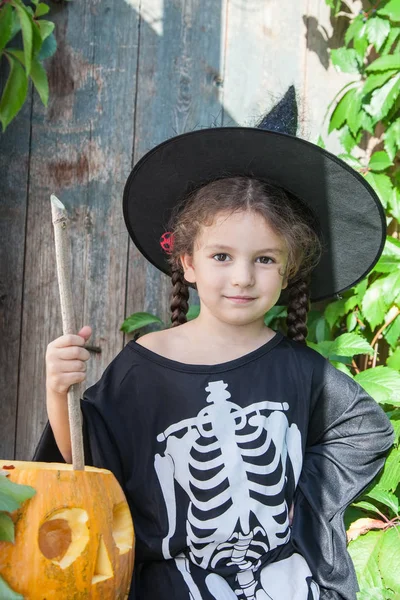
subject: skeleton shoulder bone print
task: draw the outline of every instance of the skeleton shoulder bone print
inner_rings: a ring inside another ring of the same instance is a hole
[[[205,388],[207,405],[196,416],[173,424],[156,437],[162,449],[155,457],[154,465],[161,486],[168,517],[168,532],[163,541],[163,558],[171,559],[170,542],[176,530],[177,520],[184,518],[186,522],[188,557],[181,555],[174,559],[188,589],[190,599],[201,600],[201,593],[191,574],[191,563],[210,572],[204,579],[208,591],[215,600],[283,600],[315,600],[319,598],[318,586],[313,581],[305,560],[298,554],[261,568],[261,557],[290,539],[288,506],[285,497],[285,485],[290,462],[296,486],[302,466],[301,434],[296,424],[290,424],[285,413],[289,408],[286,402],[259,401],[243,408],[230,400],[231,396],[225,381],[213,381]],[[188,498],[187,515],[178,515],[175,488],[177,482]],[[220,574],[225,568],[235,573],[235,584],[233,589]]]

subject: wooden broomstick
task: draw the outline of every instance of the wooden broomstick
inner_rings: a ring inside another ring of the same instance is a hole
[[[68,241],[67,227],[68,220],[66,210],[62,203],[55,195],[51,195],[52,220],[54,228],[57,271],[61,305],[63,334],[76,334],[76,328],[71,283],[70,260],[70,253]],[[68,409],[71,440],[73,470],[84,470],[84,456],[79,384],[73,384],[68,391]]]

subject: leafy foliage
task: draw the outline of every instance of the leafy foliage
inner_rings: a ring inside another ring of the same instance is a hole
[[[32,0],[28,3],[21,0],[0,0],[0,59],[3,55],[7,59],[9,67],[8,77],[0,101],[0,120],[4,131],[23,106],[27,96],[29,79],[30,78],[43,104],[47,107],[49,93],[47,74],[41,62],[51,56],[56,51],[56,41],[53,33],[54,22],[41,18],[51,10],[47,4],[38,0]]]
[[[6,470],[0,470],[0,541],[14,543],[14,523],[11,517],[8,513],[12,512],[20,508],[23,502],[31,498],[36,492],[32,487],[11,482],[6,476],[10,473]],[[23,598],[21,595],[16,593],[11,589],[0,575],[0,598],[6,598],[10,600],[18,600]]]
[[[386,0],[370,3],[371,9],[352,14],[351,3],[338,0],[326,0],[334,17],[345,16],[348,20],[343,46],[331,51],[332,62],[338,70],[355,75],[354,79],[341,90],[328,108],[329,119],[328,132],[338,131],[345,152],[339,156],[364,176],[376,192],[385,210],[389,233],[382,256],[368,277],[341,298],[314,312],[314,319],[327,325],[326,329],[319,328],[320,336],[310,327],[311,345],[357,381],[386,411],[395,430],[396,442],[389,454],[383,471],[366,492],[346,511],[345,522],[348,529],[349,548],[357,573],[360,589],[357,600],[400,598],[400,575],[398,569],[400,550],[399,484],[400,480],[400,346],[400,243],[399,239],[400,195],[399,151],[400,145],[400,0]],[[321,137],[320,145],[325,145]]]

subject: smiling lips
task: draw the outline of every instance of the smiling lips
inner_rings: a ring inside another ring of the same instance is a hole
[[[230,300],[235,303],[242,304],[248,303],[255,299],[254,297],[242,296],[235,296],[229,297],[231,296],[225,296],[226,299]]]

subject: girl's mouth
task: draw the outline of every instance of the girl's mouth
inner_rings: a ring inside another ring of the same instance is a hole
[[[254,300],[255,299],[254,297],[242,296],[225,296],[225,298],[235,303],[241,304],[248,303]]]

